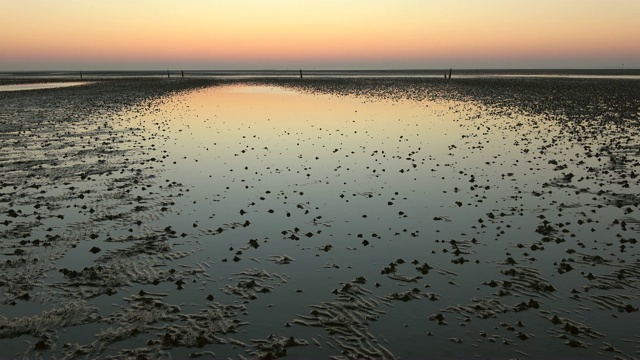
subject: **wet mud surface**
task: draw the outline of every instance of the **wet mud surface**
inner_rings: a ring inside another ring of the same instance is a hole
[[[637,80],[552,78],[396,79],[112,79],[69,88],[0,93],[0,341],[1,357],[60,358],[392,358],[638,358],[639,352],[640,263],[637,241],[639,234],[640,84]]]

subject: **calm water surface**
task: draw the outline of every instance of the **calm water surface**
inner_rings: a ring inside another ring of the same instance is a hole
[[[49,83],[22,84],[0,85],[0,91],[15,91],[32,90],[47,89],[63,87],[83,85],[88,84],[88,82],[51,82]]]

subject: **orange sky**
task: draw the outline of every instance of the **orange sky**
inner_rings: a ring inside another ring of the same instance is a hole
[[[393,0],[345,0],[301,1],[236,0],[227,2],[202,0],[169,1],[134,0],[87,1],[83,0],[0,0],[0,71],[22,70],[219,69],[316,68],[320,69],[421,68],[616,68],[640,68],[640,0]]]

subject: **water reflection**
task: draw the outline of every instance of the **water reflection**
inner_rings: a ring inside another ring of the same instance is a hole
[[[0,85],[0,91],[14,91],[35,90],[56,88],[73,86],[84,85],[88,84],[88,82],[50,82],[46,83],[42,83],[20,84]]]
[[[292,92],[258,87],[224,87],[204,90],[176,98],[165,104],[161,113],[155,113],[152,118],[137,119],[141,125],[148,126],[160,120],[167,123],[158,127],[173,132],[163,146],[174,159],[178,159],[175,170],[177,175],[186,175],[185,179],[211,188],[211,175],[221,187],[221,180],[244,183],[248,186],[286,185],[290,186],[341,181],[360,191],[371,191],[389,181],[394,182],[410,176],[403,175],[404,171],[420,174],[436,157],[446,158],[449,145],[459,142],[465,130],[453,123],[453,116],[448,112],[449,104],[430,104],[383,102],[367,102],[360,99],[296,94]],[[337,192],[343,191],[342,185],[334,185]]]

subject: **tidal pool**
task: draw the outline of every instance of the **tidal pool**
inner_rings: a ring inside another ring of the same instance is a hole
[[[638,277],[640,270],[635,247],[637,203],[622,182],[602,185],[603,178],[587,170],[603,168],[601,158],[585,156],[585,148],[600,146],[600,138],[571,142],[562,124],[522,112],[500,112],[474,101],[385,99],[253,84],[233,84],[192,90],[141,103],[116,113],[99,114],[64,131],[75,136],[65,147],[58,143],[58,162],[75,170],[46,173],[60,183],[19,183],[20,158],[47,159],[54,155],[41,143],[58,133],[41,134],[37,142],[9,149],[3,147],[2,160],[10,171],[3,182],[2,221],[6,222],[3,249],[4,274],[2,355],[33,354],[98,357],[190,357],[393,358],[529,357],[538,358],[632,357],[638,354]],[[31,231],[19,242],[16,229],[19,222],[31,222]],[[25,278],[22,291],[8,285],[17,277]],[[46,249],[29,248],[36,240],[50,242]]]

